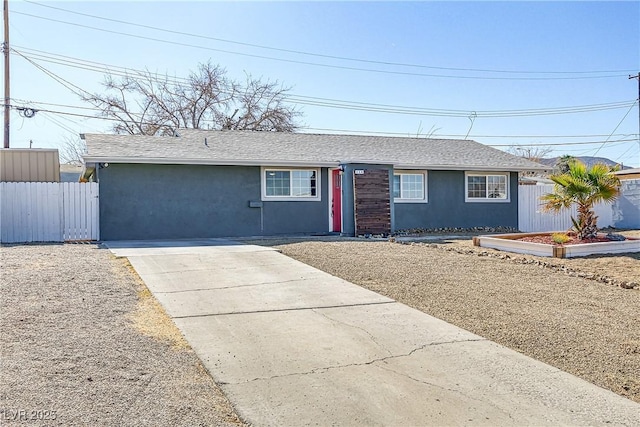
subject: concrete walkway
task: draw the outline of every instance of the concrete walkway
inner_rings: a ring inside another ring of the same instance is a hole
[[[561,371],[399,303],[289,258],[270,248],[242,244],[220,239],[191,241],[153,242],[105,242],[116,256],[126,257],[175,322],[245,421],[257,426],[337,425],[341,426],[498,425],[640,425],[640,405]]]

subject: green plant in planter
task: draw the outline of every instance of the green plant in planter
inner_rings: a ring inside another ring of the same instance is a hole
[[[592,209],[595,204],[601,202],[611,203],[619,196],[620,180],[612,173],[612,169],[603,164],[597,164],[588,169],[582,162],[576,160],[569,163],[569,172],[551,175],[550,179],[555,182],[555,192],[543,195],[540,199],[544,202],[543,209],[557,211],[571,206],[576,203],[578,214],[577,218],[571,218],[579,240],[595,238],[597,234],[597,217]]]
[[[565,233],[553,233],[551,237],[555,244],[562,244],[566,243],[571,240],[571,237]]]

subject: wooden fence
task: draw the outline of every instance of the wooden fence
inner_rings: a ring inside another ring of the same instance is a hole
[[[2,182],[0,186],[0,242],[5,243],[82,241],[88,241],[99,240],[99,214],[98,183],[88,183]]]
[[[518,225],[519,230],[526,232],[549,231],[565,231],[572,227],[571,217],[577,218],[577,211],[574,205],[571,209],[564,209],[557,213],[543,211],[540,197],[545,194],[553,192],[554,185],[526,185],[518,187],[518,196],[519,200],[518,211],[519,212]],[[598,227],[602,228],[613,225],[613,209],[611,204],[599,204],[594,207],[595,212],[598,217]]]

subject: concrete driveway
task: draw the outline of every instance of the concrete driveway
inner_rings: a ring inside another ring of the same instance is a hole
[[[109,242],[104,243],[117,256],[127,257],[148,287],[173,319],[213,377],[221,386],[241,416],[248,422],[257,426],[334,425],[371,425],[404,426],[433,425],[640,425],[640,405],[571,375],[375,293],[291,259],[270,248],[243,244],[221,239],[191,241]]]

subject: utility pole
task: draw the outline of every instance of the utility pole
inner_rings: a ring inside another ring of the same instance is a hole
[[[4,59],[4,148],[10,148],[10,70],[9,59],[10,55],[9,40],[9,25],[8,0],[4,0],[4,41],[3,45]]]
[[[637,75],[633,76],[629,75],[629,79],[637,79],[638,81],[638,100],[637,98],[638,106],[638,144],[640,149],[640,71]],[[639,165],[640,167],[640,162]]]

